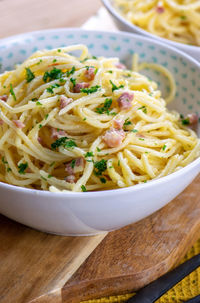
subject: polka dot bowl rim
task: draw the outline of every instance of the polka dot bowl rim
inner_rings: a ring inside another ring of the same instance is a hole
[[[180,170],[165,177],[147,183],[120,189],[105,191],[77,193],[53,193],[46,191],[34,190],[11,185],[0,182],[1,197],[0,206],[0,211],[9,217],[26,225],[45,231],[58,234],[71,235],[90,235],[119,228],[123,226],[139,220],[152,213],[165,205],[181,192],[195,177],[200,171],[200,157]],[[148,50],[148,56],[150,51],[154,53],[159,50],[167,52],[159,55],[166,57],[166,54],[173,54],[180,62],[185,63],[194,70],[189,73],[198,72],[200,77],[200,64],[194,59],[182,52],[172,47],[145,37],[130,33],[118,32],[89,31],[76,28],[61,28],[32,32],[6,38],[0,41],[0,57],[2,57],[2,53],[8,55],[8,49],[14,53],[6,60],[10,60],[14,63],[15,52],[18,52],[25,59],[29,54],[26,50],[35,45],[44,45],[48,39],[48,46],[50,39],[55,47],[61,47],[62,41],[82,42],[90,46],[92,54],[96,55],[115,54],[115,56],[121,51],[126,53],[128,50],[127,44],[130,43],[131,48],[135,50],[136,46],[140,54],[145,45],[151,45],[156,48]],[[66,217],[69,213],[73,215],[70,219],[67,224]],[[152,204],[147,203],[151,195]],[[13,194],[12,204],[9,200]],[[99,45],[95,51],[95,43]],[[42,214],[38,216],[38,208]],[[114,214],[110,217],[110,213],[114,210]],[[133,207],[133,212],[127,211]],[[168,189],[166,195],[162,193],[166,192],[166,188]],[[55,207],[55,200],[58,204]],[[68,37],[65,41],[63,37]],[[187,68],[182,64],[182,68]]]

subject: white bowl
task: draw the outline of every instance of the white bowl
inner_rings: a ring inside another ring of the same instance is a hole
[[[0,183],[0,212],[8,217],[31,227],[47,232],[66,235],[90,235],[119,228],[139,220],[153,213],[168,203],[182,191],[197,175],[200,171],[200,157],[186,167],[168,176],[147,183],[127,188],[107,191],[76,193],[53,193],[45,191],[33,190]],[[172,107],[184,114],[191,111],[200,112],[200,66],[198,62],[181,52],[163,44],[144,37],[126,33],[116,33],[89,31],[77,29],[56,29],[29,33],[1,40],[0,47],[0,60],[2,64],[2,70],[12,68],[14,64],[22,61],[33,52],[39,49],[58,47],[78,43],[83,43],[87,45],[93,55],[112,56],[119,57],[121,61],[129,65],[134,51],[139,54],[140,59],[161,64],[168,67],[174,74],[177,84],[177,97]],[[164,78],[156,72],[149,71],[151,77],[160,82],[162,91],[166,93],[168,84]]]
[[[135,33],[149,37],[153,39],[157,39],[158,41],[166,43],[183,51],[187,53],[193,57],[194,58],[200,61],[200,47],[198,46],[189,45],[176,42],[172,41],[168,39],[162,38],[144,30],[141,28],[133,24],[127,20],[117,11],[112,4],[112,0],[101,0],[102,2],[113,18],[114,21],[118,28],[123,31],[131,32]]]

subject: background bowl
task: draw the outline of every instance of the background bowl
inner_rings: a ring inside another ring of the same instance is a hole
[[[198,46],[189,45],[176,42],[173,41],[168,39],[162,38],[153,34],[152,34],[145,30],[133,24],[127,20],[117,11],[112,4],[112,0],[102,0],[102,2],[106,8],[113,18],[114,21],[118,28],[123,31],[131,32],[146,36],[168,44],[181,50],[187,53],[193,57],[194,58],[200,61],[200,47]]]
[[[17,221],[40,230],[63,235],[88,235],[116,229],[139,220],[158,210],[180,193],[195,177],[200,171],[200,157],[186,167],[166,177],[143,184],[128,188],[98,192],[74,193],[54,193],[17,187],[11,185],[0,183],[1,198],[0,203],[0,212],[5,215]],[[200,64],[192,58],[177,50],[163,44],[144,37],[126,33],[113,33],[97,31],[88,31],[77,29],[57,29],[29,33],[1,40],[0,47],[0,54],[1,70],[12,69],[15,64],[21,62],[36,50],[45,48],[50,49],[78,43],[85,43],[94,56],[119,57],[121,61],[129,66],[134,52],[138,53],[140,60],[158,63],[168,68],[174,75],[177,86],[176,101],[170,106],[184,114],[191,112],[200,112]],[[168,81],[157,72],[147,71],[148,75],[158,82],[165,95],[168,91]]]

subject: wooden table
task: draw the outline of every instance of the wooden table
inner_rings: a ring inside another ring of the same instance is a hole
[[[30,0],[0,0],[0,10],[1,14],[0,21],[0,38],[25,32],[51,28],[66,27],[78,27],[86,21],[89,17],[97,12],[101,5],[100,0]]]

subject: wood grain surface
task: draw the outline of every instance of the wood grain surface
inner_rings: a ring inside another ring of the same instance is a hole
[[[62,302],[61,295],[61,289],[66,282],[105,236],[105,234],[91,237],[66,237],[50,235],[40,232],[34,230],[14,222],[0,215],[0,303],[47,303],[58,303]]]
[[[53,0],[0,0],[0,10],[1,14],[0,21],[0,38],[21,33],[43,29],[63,27],[75,27],[80,26],[92,15],[96,13],[101,4],[100,0],[61,0],[57,1]]]
[[[0,303],[74,303],[89,299],[110,295],[120,294],[134,291],[142,287],[171,269],[183,256],[200,235],[200,175],[187,189],[172,202],[159,211],[144,220],[121,229],[110,233],[103,239],[103,235],[92,237],[68,237],[54,236],[39,232],[2,217],[0,221]],[[82,265],[80,264],[88,257]]]
[[[187,189],[172,202],[159,211],[147,218],[135,224],[130,225],[120,230],[108,234],[106,237],[72,277],[65,285],[62,291],[63,303],[74,303],[94,298],[99,298],[104,296],[121,294],[135,291],[151,282],[171,269],[184,255],[192,245],[200,236],[200,175]]]

